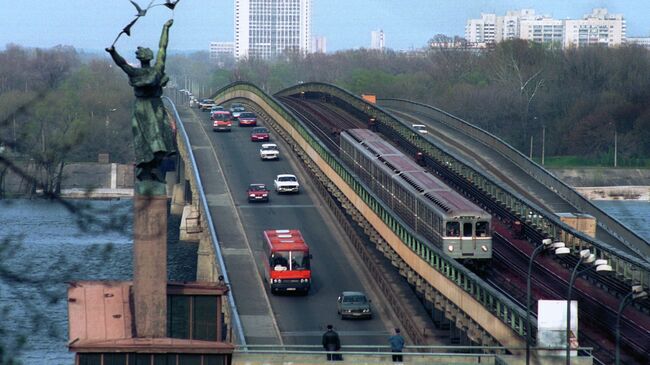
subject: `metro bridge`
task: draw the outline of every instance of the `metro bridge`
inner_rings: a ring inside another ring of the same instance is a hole
[[[216,281],[220,274],[230,289],[226,315],[229,341],[238,345],[232,362],[244,364],[251,361],[317,363],[326,359],[318,346],[326,325],[333,324],[341,338],[346,363],[391,362],[386,345],[392,328],[401,327],[412,347],[405,363],[451,362],[450,354],[465,354],[458,362],[523,363],[527,332],[525,303],[527,267],[531,253],[546,239],[561,241],[575,253],[566,257],[538,256],[533,265],[532,298],[565,300],[570,275],[578,260],[577,252],[588,249],[599,258],[607,259],[615,272],[605,275],[590,271],[575,281],[572,298],[580,303],[579,356],[571,358],[573,363],[593,363],[609,363],[613,362],[614,334],[618,305],[635,284],[647,289],[650,282],[649,243],[589,202],[544,169],[497,138],[441,110],[405,100],[379,100],[375,105],[332,85],[313,83],[300,84],[271,96],[249,83],[235,83],[217,92],[213,98],[218,105],[239,102],[258,115],[258,121],[271,130],[272,141],[281,147],[281,161],[260,161],[257,144],[249,141],[249,129],[234,127],[232,133],[213,133],[207,114],[188,108],[184,94],[170,93],[169,109],[177,124],[180,156],[173,183],[172,214],[183,214],[181,239],[199,241],[197,281]],[[492,213],[495,218],[494,257],[487,273],[478,274],[425,243],[398,219],[341,164],[336,151],[336,135],[345,128],[372,128],[413,157],[419,156],[421,162],[445,182]],[[271,296],[263,277],[261,235],[264,229],[300,229],[312,248],[313,287],[308,296]],[[624,363],[647,363],[650,350],[650,304],[647,298],[627,306],[621,317],[621,345]],[[298,195],[272,195],[269,204],[248,204],[245,190],[249,183],[270,183],[280,172],[297,174],[304,190]],[[336,298],[343,290],[363,290],[371,299],[376,315],[371,321],[341,321],[336,314]],[[556,213],[587,213],[599,222],[594,238],[564,223]],[[533,359],[550,363],[564,360],[564,351],[554,354],[533,348]],[[416,134],[410,126],[415,123],[428,125],[428,135]],[[534,338],[538,322],[532,315],[530,336]]]

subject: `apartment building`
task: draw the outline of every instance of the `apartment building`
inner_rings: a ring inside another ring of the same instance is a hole
[[[563,20],[555,19],[547,15],[537,15],[533,9],[524,9],[516,11],[508,11],[505,16],[500,16],[482,13],[480,19],[469,19],[466,26],[465,35],[468,42],[476,47],[484,47],[492,43],[497,43],[504,40],[517,39],[522,39],[534,42],[554,44],[563,48],[574,47],[582,47],[591,45],[618,46],[625,42],[626,24],[623,16],[619,14],[609,14],[606,8],[598,8],[586,15],[581,19],[569,19]]]
[[[232,58],[234,54],[234,42],[211,42],[209,46],[209,56],[210,60],[218,60],[223,59]]]
[[[295,52],[308,53],[311,48],[311,0],[235,0],[235,43],[234,50],[236,59],[249,58],[257,58],[270,59],[278,56],[285,52]]]
[[[376,31],[371,31],[371,36],[370,49],[383,50],[385,49],[385,35],[383,31],[384,30],[378,30]]]
[[[591,14],[585,15],[583,19],[577,20],[564,20],[565,29],[564,42],[564,47],[583,47],[592,45],[611,46],[619,46],[625,42],[626,32],[626,23],[622,15],[618,14],[609,14],[606,8],[598,8],[593,10]]]

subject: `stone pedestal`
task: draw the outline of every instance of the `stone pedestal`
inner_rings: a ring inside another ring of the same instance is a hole
[[[136,193],[134,197],[134,269],[133,273],[136,333],[137,337],[149,337],[158,338],[166,336],[167,318],[167,297],[166,293],[167,283],[167,199],[166,195],[143,195]]]

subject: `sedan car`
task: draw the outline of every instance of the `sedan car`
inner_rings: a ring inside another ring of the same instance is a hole
[[[260,201],[264,202],[268,202],[269,198],[269,191],[265,184],[254,183],[256,184],[250,184],[247,190],[247,197],[249,202]]]
[[[412,124],[412,128],[418,132],[418,133],[423,134],[427,134],[428,132],[426,126],[421,124]]]
[[[274,181],[274,187],[277,193],[281,193],[288,192],[299,193],[299,184],[297,179],[295,175],[289,174],[279,174]]]
[[[279,151],[277,145],[273,143],[264,143],[260,149],[260,158],[263,160],[268,160],[279,159]]]
[[[245,112],[246,111],[244,107],[242,106],[235,106],[230,108],[230,111],[235,118],[239,117],[241,113]]]
[[[263,127],[255,127],[251,132],[251,136],[250,134],[251,141],[269,141],[269,132],[267,128]]]
[[[345,291],[340,294],[337,300],[337,312],[341,317],[341,319],[352,318],[364,318],[368,319],[372,318],[372,312],[370,304],[370,301],[363,292]]]
[[[254,113],[250,112],[241,112],[237,117],[238,122],[240,127],[243,126],[256,126],[257,124],[256,120],[257,122],[256,116]]]
[[[199,103],[199,109],[203,111],[209,111],[212,107],[216,105],[213,99],[202,99]]]

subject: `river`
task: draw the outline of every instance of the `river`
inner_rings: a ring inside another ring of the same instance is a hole
[[[73,355],[67,352],[67,323],[66,282],[77,280],[131,280],[132,273],[132,200],[125,200],[76,202],[84,205],[83,211],[90,210],[98,221],[86,228],[75,220],[76,216],[60,204],[39,200],[0,201],[0,270],[7,269],[18,277],[14,280],[0,279],[0,331],[6,331],[6,335],[0,332],[0,344],[10,351],[16,348],[16,340],[24,337],[26,341],[19,357],[27,365],[69,365],[73,363]],[[650,201],[597,201],[595,203],[650,241]],[[184,281],[193,281],[196,264],[196,245],[171,240],[169,247],[169,280]],[[179,219],[171,216],[169,238],[178,236]]]
[[[73,354],[67,352],[67,282],[81,280],[132,280],[132,199],[106,201],[69,201],[81,212],[89,212],[96,222],[78,221],[78,216],[60,204],[42,200],[22,200],[0,201],[0,270],[8,269],[15,277],[0,274],[0,332],[0,344],[11,353],[19,347],[15,340],[26,339],[20,358],[25,365],[69,365],[74,363]],[[168,251],[169,279],[176,281],[195,281],[196,253],[197,245],[170,240]],[[170,217],[168,237],[178,237],[179,218]]]

